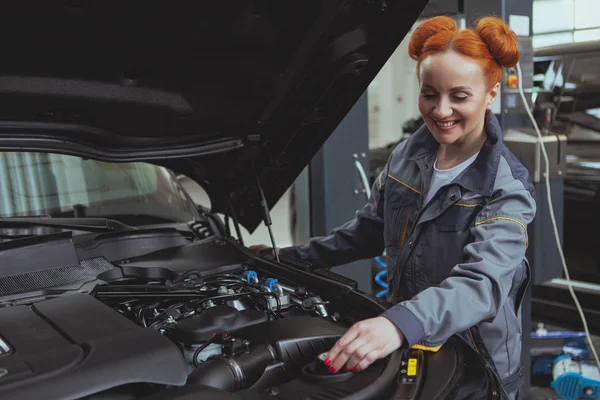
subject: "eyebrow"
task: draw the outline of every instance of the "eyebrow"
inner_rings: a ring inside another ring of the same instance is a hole
[[[451,88],[450,91],[472,91],[472,88],[468,86],[456,86],[458,87]],[[426,88],[435,89],[434,87],[428,84],[423,84],[423,88]]]

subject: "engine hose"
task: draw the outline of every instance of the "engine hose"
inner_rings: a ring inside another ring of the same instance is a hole
[[[275,350],[270,345],[264,344],[257,344],[249,351],[230,357],[223,356],[210,359],[199,366],[188,376],[187,384],[196,384],[209,386],[226,391],[233,392],[245,389],[253,385],[261,377],[268,365],[276,360]]]

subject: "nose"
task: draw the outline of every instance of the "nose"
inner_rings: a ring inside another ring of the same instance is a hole
[[[449,117],[454,113],[451,107],[449,99],[442,96],[440,96],[439,100],[435,106],[432,113],[435,119],[442,120]]]

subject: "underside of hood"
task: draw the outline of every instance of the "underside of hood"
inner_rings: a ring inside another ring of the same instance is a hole
[[[234,209],[241,224],[252,232],[262,220],[257,175],[269,206],[273,206],[315,154],[364,91],[425,8],[428,0],[226,1],[164,2],[52,1],[23,1],[3,6],[0,42],[3,54],[0,66],[0,150],[54,152],[114,162],[145,161],[163,165],[198,181],[209,194],[214,212],[229,212]]]

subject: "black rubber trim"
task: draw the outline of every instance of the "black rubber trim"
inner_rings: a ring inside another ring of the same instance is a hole
[[[403,356],[407,349],[403,346],[391,354],[388,362],[382,374],[371,384],[361,390],[339,400],[361,400],[373,398],[383,395],[386,390],[394,383],[398,372],[398,367],[400,364]]]
[[[356,281],[342,275],[336,273],[332,271],[324,269],[317,269],[313,271],[316,274],[333,280],[346,285],[350,286],[354,290],[358,290],[358,284]]]

